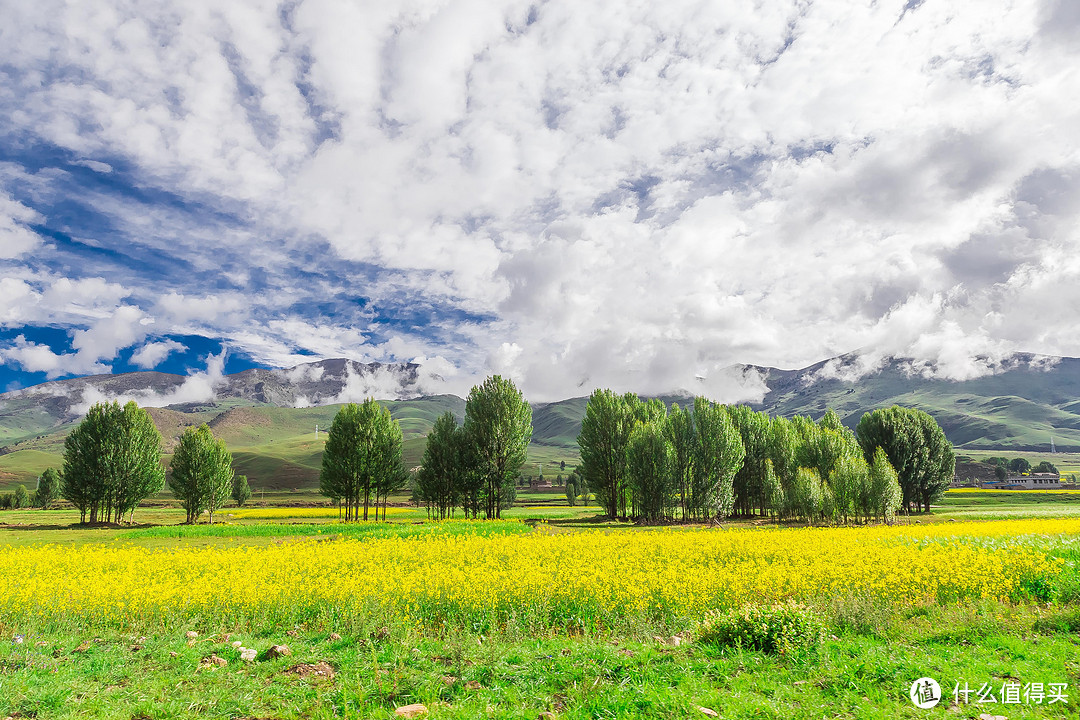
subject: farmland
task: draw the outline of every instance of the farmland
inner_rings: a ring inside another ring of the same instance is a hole
[[[906,698],[910,681],[929,674],[948,692],[955,683],[1064,682],[1075,692],[1080,676],[1076,658],[1080,613],[1079,494],[952,492],[932,515],[886,527],[766,527],[746,520],[717,527],[644,528],[601,520],[595,507],[568,508],[553,495],[524,496],[532,505],[510,510],[506,521],[427,521],[424,511],[394,506],[386,523],[338,524],[333,507],[227,507],[220,525],[178,526],[183,514],[170,508],[143,508],[134,527],[79,529],[68,510],[6,512],[0,536],[0,709],[13,717],[393,717],[395,708],[421,702],[434,718],[501,717],[708,717],[702,707],[729,717],[924,717]],[[700,623],[713,610],[796,600],[824,622],[828,635],[810,654],[792,657],[698,641]],[[1062,703],[1008,707],[1008,717],[1062,717]],[[960,717],[976,717],[985,707],[959,704]],[[234,643],[259,652],[255,661],[244,661]],[[267,652],[273,645],[288,645],[291,655],[274,658]],[[326,662],[334,678],[304,669]]]

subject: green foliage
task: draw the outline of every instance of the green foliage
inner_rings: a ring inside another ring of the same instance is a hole
[[[770,419],[767,413],[754,411],[748,406],[740,405],[728,408],[729,415],[739,434],[745,450],[745,459],[733,479],[734,507],[737,514],[745,516],[752,515],[759,512],[763,515],[776,510],[772,503],[774,489],[768,476],[768,472],[773,472],[775,481],[775,471],[766,467],[770,464],[768,448]]]
[[[236,474],[233,479],[231,492],[231,496],[238,507],[243,507],[250,499],[252,495],[247,476],[242,474]]]
[[[1016,458],[1008,463],[1008,470],[1017,475],[1025,474],[1031,471],[1031,465],[1029,461],[1023,458]]]
[[[870,465],[868,502],[866,506],[867,515],[889,521],[899,509],[902,501],[902,490],[899,483],[898,475],[883,449],[876,448]]]
[[[1040,473],[1058,473],[1057,467],[1048,461],[1041,461],[1031,472]]]
[[[567,502],[570,507],[574,507],[576,505],[578,493],[577,481],[577,477],[571,474],[566,478],[564,492]]]
[[[39,477],[34,496],[34,504],[46,510],[59,499],[62,479],[59,471],[55,468],[49,467]]]
[[[107,521],[120,521],[125,514],[132,513],[142,499],[160,491],[164,485],[165,473],[160,461],[161,436],[148,413],[132,401],[121,407],[117,402],[96,404],[90,408],[86,417],[65,439],[61,495],[79,509],[82,521],[97,522],[99,518]]]
[[[626,448],[633,425],[630,400],[630,396],[621,396],[608,389],[597,389],[589,397],[577,442],[581,452],[581,463],[578,470],[600,505],[605,508],[609,518],[615,519],[621,510],[625,513],[625,497]]]
[[[1001,465],[997,465],[995,468],[995,477],[999,480],[1004,481],[1008,476],[1008,472],[1005,467]]]
[[[812,523],[820,517],[823,507],[822,481],[817,471],[811,468],[800,467],[797,471],[795,481],[790,493],[790,498],[788,502],[791,515]]]
[[[324,449],[320,477],[320,492],[334,500],[345,504],[345,521],[359,520],[361,505],[364,520],[369,520],[369,509],[374,502],[377,514],[379,498],[385,499],[393,490],[404,486],[409,478],[402,464],[402,430],[387,408],[371,398],[360,405],[350,403],[340,409],[333,420]]]
[[[694,428],[693,415],[689,408],[683,408],[673,403],[664,425],[664,432],[671,448],[671,465],[670,469],[673,491],[678,493],[682,517],[687,518],[695,503],[692,495],[693,481],[694,458],[697,451],[697,436]]]
[[[4,493],[0,495],[0,509],[9,510],[14,508],[14,497],[13,493]]]
[[[171,461],[168,487],[187,512],[186,524],[194,523],[204,511],[209,513],[212,525],[214,512],[225,504],[231,493],[234,474],[232,467],[232,457],[223,440],[215,438],[208,425],[204,424],[197,427],[189,427],[182,434]]]
[[[487,378],[481,385],[473,387],[466,401],[465,418],[463,429],[475,455],[476,468],[482,481],[480,496],[487,519],[500,518],[502,510],[512,504],[516,491],[515,479],[527,457],[527,451],[532,433],[530,407],[512,381],[496,375]]]
[[[13,494],[13,509],[20,509],[28,506],[30,501],[29,494],[25,485],[18,484]]]
[[[745,450],[739,433],[724,407],[699,396],[694,401],[693,418],[696,435],[692,495],[694,499],[693,509],[703,513],[706,518],[724,518],[731,514],[734,506],[734,495],[733,480],[745,457]]]
[[[417,475],[416,489],[418,497],[437,518],[444,519],[450,517],[454,508],[461,502],[463,489],[462,474],[467,471],[462,462],[462,445],[465,441],[462,430],[458,427],[456,418],[450,411],[438,418],[427,437],[421,468]]]
[[[925,412],[915,409],[893,406],[865,413],[858,423],[857,436],[865,458],[871,460],[877,447],[884,450],[891,465],[897,472],[902,494],[902,505],[909,513],[913,508],[929,511],[931,503],[939,500],[951,482],[955,466],[955,458],[952,448],[940,426]]]
[[[756,650],[767,653],[793,657],[815,654],[826,636],[825,623],[819,615],[808,607],[795,603],[769,605],[745,605],[739,608],[711,614],[702,623],[698,632],[699,641],[705,644]]]
[[[627,476],[637,516],[648,523],[655,523],[670,517],[674,498],[674,483],[672,477],[673,446],[665,436],[661,421],[654,419],[647,422],[637,422],[631,432],[627,446]]]

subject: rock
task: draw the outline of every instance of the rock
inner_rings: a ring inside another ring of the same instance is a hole
[[[1007,720],[1007,716],[996,715],[992,715],[985,713],[979,715],[979,720]]]
[[[73,651],[77,653],[82,653],[87,651],[91,647],[92,643],[90,640],[85,640]]]
[[[679,647],[682,644],[683,640],[680,636],[674,635],[670,639],[671,644],[675,647]]]
[[[291,655],[291,650],[285,645],[272,645],[266,652],[266,657],[269,659],[275,659]]]
[[[469,681],[464,685],[465,689],[470,690],[477,690],[481,689],[481,685],[478,681],[472,680],[474,681]]]
[[[235,648],[242,648],[242,645],[243,646],[241,641],[234,641],[230,644]]]
[[[257,654],[256,650],[252,648],[248,648],[240,647],[240,656],[242,661],[247,662],[253,662],[256,660]]]
[[[297,637],[298,635],[298,631],[294,629],[293,629],[286,632],[286,635],[292,637]]]
[[[228,662],[227,660],[214,654],[210,655],[210,662],[220,667],[227,666]]]
[[[191,640],[196,640],[199,636],[198,632],[194,631],[187,631],[185,634],[186,639],[190,641]]]
[[[332,680],[335,675],[333,668],[326,661],[320,661],[319,663],[311,664],[299,664],[292,667],[285,671],[286,674],[294,674],[304,678],[313,677],[318,680]]]
[[[707,716],[712,717],[720,717],[718,713],[711,709],[706,707],[698,706],[697,709],[702,713]]]
[[[178,657],[178,653],[177,653],[174,651],[170,651],[169,654],[170,657],[174,658]]]
[[[25,643],[25,635],[15,635],[13,638],[13,644],[18,645]]]
[[[223,667],[228,664],[227,660],[216,655],[217,654],[212,654],[212,655],[200,661],[199,666],[200,669],[215,669],[218,667]]]
[[[398,707],[395,711],[395,716],[401,718],[415,718],[425,716],[428,712],[427,707],[422,704],[410,704],[410,705]]]
[[[441,676],[441,680],[445,685],[450,686],[454,684],[457,680],[457,676],[447,675]]]
[[[335,632],[336,633],[331,633],[328,638],[329,640],[334,641],[338,641],[342,639],[342,636]]]

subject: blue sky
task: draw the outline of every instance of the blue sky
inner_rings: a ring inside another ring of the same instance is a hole
[[[844,372],[870,372],[889,356],[909,358],[915,371],[962,379],[993,371],[1011,352],[1080,355],[1080,92],[1080,6],[1067,0],[829,1],[782,0],[751,9],[728,4],[462,0],[345,4],[328,0],[157,3],[67,2],[5,3],[0,46],[0,222],[0,391],[74,375],[149,369],[183,374],[293,365],[318,358],[420,363],[448,391],[461,393],[488,372],[512,376],[533,399],[558,399],[603,386],[649,393],[688,388],[730,401],[761,393],[761,378],[730,369],[737,362],[797,368],[846,352],[861,354]]]

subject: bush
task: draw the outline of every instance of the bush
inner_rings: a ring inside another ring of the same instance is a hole
[[[748,605],[722,612],[714,612],[703,621],[699,629],[699,641],[706,644],[752,649],[771,654],[793,656],[815,652],[825,637],[825,622],[809,608],[797,603],[784,603],[769,606]]]

